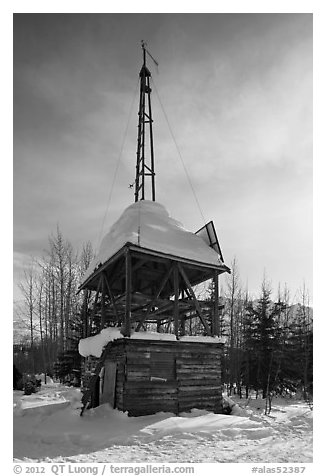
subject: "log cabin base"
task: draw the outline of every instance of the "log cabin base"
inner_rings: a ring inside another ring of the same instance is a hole
[[[163,412],[178,414],[189,411],[194,408],[207,410],[216,413],[222,413],[221,360],[221,355],[223,351],[223,343],[172,341],[122,338],[109,343],[104,350],[99,363],[98,370],[93,377],[93,388],[91,397],[88,401],[87,408],[95,407],[102,404],[109,403],[112,407],[124,412],[128,412],[128,416],[139,416]]]

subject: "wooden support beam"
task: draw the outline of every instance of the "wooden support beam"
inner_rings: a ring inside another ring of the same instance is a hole
[[[185,283],[185,282],[181,284],[183,292],[184,293],[186,294],[188,299],[191,300],[192,300],[192,296],[189,291],[186,284]]]
[[[98,281],[98,283],[95,298],[92,311],[89,320],[88,332],[88,336],[90,335],[92,324],[93,319],[94,319],[96,308],[97,303],[100,290],[101,286],[101,280]]]
[[[131,279],[131,256],[129,251],[127,248],[125,256],[125,282],[126,280],[125,291],[126,301],[123,331],[122,334],[126,337],[130,337],[130,333],[131,329],[130,325],[131,317],[131,284],[132,286]]]
[[[173,267],[173,273],[174,295],[174,305],[173,309],[174,327],[176,338],[178,341],[179,337],[179,291],[180,293],[179,286],[179,269],[177,263],[175,263]]]
[[[119,262],[118,261],[116,268],[110,274],[108,281],[111,287],[113,287],[113,285],[118,288],[120,292],[123,292],[123,282],[125,279],[125,259]]]
[[[185,316],[186,315],[182,314],[180,316],[180,335],[183,336],[185,335],[185,323],[186,321]]]
[[[198,315],[208,335],[211,335],[211,330],[203,315],[199,304],[191,285],[187,276],[183,268],[179,262],[178,264],[179,270],[182,277],[187,287],[186,292],[188,290],[193,301]]]
[[[114,296],[105,273],[103,273],[104,280],[108,293],[110,300],[112,304],[115,316],[118,322],[119,320],[119,316],[115,300]]]
[[[104,327],[105,315],[105,289],[104,272],[102,272],[100,277],[101,285],[101,316],[100,327],[101,331]]]
[[[172,267],[169,267],[162,280],[152,301],[148,307],[147,310],[146,314],[142,317],[138,324],[136,328],[136,332],[138,332],[140,328],[147,318],[151,312],[152,307],[156,304],[157,300],[158,299],[168,280],[172,271]]]
[[[88,330],[89,326],[88,319],[88,302],[89,296],[91,293],[92,292],[84,288],[83,301],[82,310],[83,330],[83,338],[88,337]]]
[[[218,273],[219,272],[215,271],[213,281],[214,279],[214,294],[213,298],[214,298],[213,304],[212,315],[212,334],[213,336],[218,335],[220,335],[220,330],[219,309],[219,280]]]
[[[137,326],[136,331],[140,329],[140,327],[145,321],[145,320],[149,319],[154,320],[155,316],[159,316],[155,319],[160,319],[163,317],[157,315],[164,313],[165,313],[173,308],[174,302],[172,299],[169,303],[151,312],[149,312],[140,316],[139,323]],[[138,321],[137,317],[139,316],[135,315],[137,316],[134,315],[134,320]],[[155,305],[151,305],[149,309],[150,309]]]

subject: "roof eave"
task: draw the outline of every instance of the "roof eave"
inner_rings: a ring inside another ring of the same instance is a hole
[[[136,245],[128,241],[123,247],[107,260],[99,265],[92,273],[79,287],[77,292],[79,293],[82,290],[99,274],[111,264],[125,254],[128,249],[135,252],[138,252],[152,256],[165,259],[169,259],[173,261],[177,261],[193,266],[200,268],[211,269],[218,270],[220,275],[225,272],[231,273],[231,270],[224,264],[217,264],[202,262],[184,257],[176,256],[172,254],[166,253],[159,251],[153,250]]]

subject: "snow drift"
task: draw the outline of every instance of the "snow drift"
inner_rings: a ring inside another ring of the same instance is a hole
[[[202,410],[194,409],[189,413],[177,415],[166,413],[137,417],[130,417],[106,404],[88,411],[80,418],[80,390],[57,385],[45,385],[38,394],[24,397],[23,392],[14,391],[14,457],[16,461],[89,463],[94,462],[128,463],[147,462],[198,462],[248,462],[270,462],[307,463],[312,461],[312,412],[304,402],[288,401],[281,399],[275,399],[271,416],[264,416],[264,399],[238,401],[231,415],[218,415]],[[241,409],[242,416],[238,416]]]

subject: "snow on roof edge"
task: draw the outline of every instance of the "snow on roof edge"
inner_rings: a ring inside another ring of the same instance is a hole
[[[228,271],[228,267],[220,259],[217,252],[212,248],[200,237],[184,228],[182,224],[170,216],[165,207],[157,202],[145,200],[134,203],[125,209],[118,220],[112,225],[109,232],[105,235],[103,239],[96,257],[92,261],[83,276],[81,286],[102,266],[106,263],[118,252],[125,246],[129,244],[143,250],[147,250],[156,253],[173,256],[208,266],[218,268],[222,268]]]
[[[165,341],[201,343],[209,344],[207,343],[224,344],[226,339],[216,336],[181,336],[178,341],[174,334],[161,333],[146,331],[134,332],[129,338],[122,335],[119,328],[105,328],[99,333],[93,336],[80,340],[78,348],[80,355],[84,357],[93,356],[98,358],[100,357],[105,346],[110,342],[121,339],[136,340],[158,340]]]

